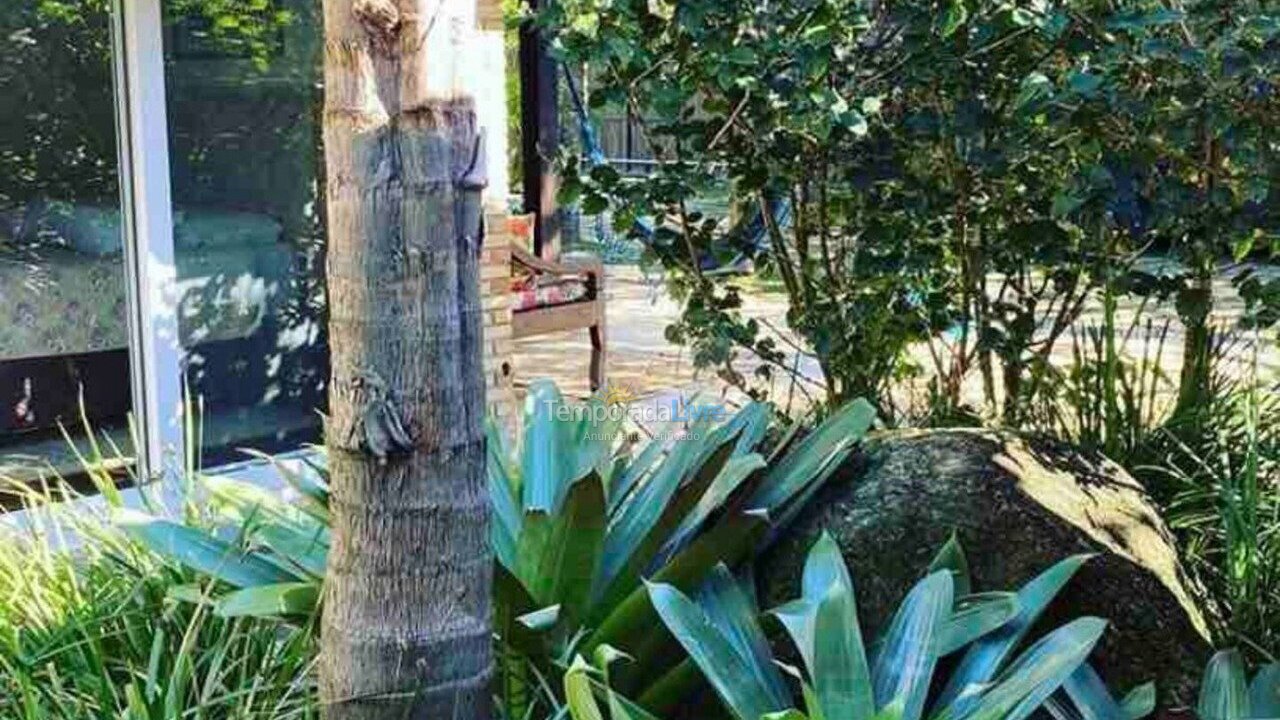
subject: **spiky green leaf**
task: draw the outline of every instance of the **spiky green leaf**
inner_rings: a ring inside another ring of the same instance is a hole
[[[1204,674],[1196,712],[1201,720],[1243,720],[1250,717],[1250,700],[1243,658],[1237,650],[1224,650],[1214,655],[1209,662]]]
[[[673,586],[657,583],[646,584],[652,604],[664,623],[701,670],[722,700],[740,720],[757,718],[786,709],[786,703],[779,703],[767,687],[760,685],[748,659],[741,656],[728,638],[719,631],[696,604]]]
[[[606,525],[603,484],[598,475],[592,472],[571,486],[560,512],[551,514],[540,511],[529,511],[526,515],[517,553],[517,576],[540,606],[560,604],[565,615],[578,621],[585,617],[593,585],[600,565]]]
[[[957,713],[964,713],[977,698],[966,690],[984,685],[992,680],[1006,663],[1018,645],[1051,601],[1089,558],[1085,555],[1077,555],[1059,562],[1023,586],[1017,593],[1019,610],[1017,616],[993,632],[983,637],[973,644],[961,659],[939,697],[937,707],[952,706]]]
[[[921,716],[943,638],[946,623],[954,603],[952,578],[950,572],[943,571],[932,574],[918,583],[908,595],[893,618],[873,665],[871,674],[876,706],[881,710],[892,705],[900,708],[901,720],[918,720]]]
[[[973,642],[999,629],[1018,615],[1019,605],[1016,593],[993,593],[977,594],[959,598],[956,602],[956,606],[947,621],[939,653],[941,657],[966,648]]]
[[[320,596],[320,586],[316,583],[284,583],[282,584],[257,586],[229,593],[218,600],[215,606],[215,612],[222,617],[303,617],[312,615],[316,611]]]
[[[946,570],[952,573],[956,598],[962,598],[971,594],[972,588],[969,565],[967,558],[956,534],[954,532],[929,566],[929,573]]]
[[[1249,694],[1251,714],[1253,718],[1280,718],[1280,663],[1272,663],[1261,668],[1251,683]]]
[[[1034,644],[1018,657],[998,679],[992,688],[975,696],[975,701],[962,712],[951,708],[942,711],[942,715],[958,720],[1022,720],[1040,707],[1084,662],[1106,628],[1106,622],[1097,618],[1080,618],[1057,629]]]
[[[300,573],[292,573],[255,553],[244,553],[239,549],[200,530],[126,509],[113,510],[112,521],[132,538],[159,555],[239,588],[303,581],[308,579]]]

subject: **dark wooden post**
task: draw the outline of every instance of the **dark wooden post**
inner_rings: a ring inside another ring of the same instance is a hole
[[[558,65],[548,52],[541,34],[531,22],[521,29],[519,48],[521,92],[522,187],[525,212],[536,214],[536,220],[533,252],[551,260],[560,253],[560,232],[556,199],[558,184],[554,166],[554,160],[559,144]],[[547,6],[553,0],[532,0],[530,4],[535,12]]]

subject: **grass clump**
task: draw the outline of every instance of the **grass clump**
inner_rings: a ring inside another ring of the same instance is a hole
[[[1033,416],[1032,429],[1105,454],[1131,471],[1146,487],[1176,536],[1182,560],[1195,581],[1217,642],[1223,646],[1239,646],[1251,660],[1274,662],[1280,657],[1280,394],[1275,379],[1264,374],[1258,359],[1259,347],[1267,338],[1220,330],[1210,335],[1208,356],[1209,382],[1193,404],[1175,403],[1178,378],[1164,372],[1169,325],[1156,326],[1148,322],[1136,356],[1109,350],[1106,338],[1115,335],[1127,343],[1137,325],[1119,334],[1114,327],[1091,328],[1076,339],[1071,362],[1056,380],[1057,394]]]
[[[81,502],[79,512],[51,504],[54,494],[23,488],[29,507],[20,523],[10,517],[0,529],[0,717],[28,720],[125,718],[129,720],[191,718],[216,720],[319,717],[314,697],[314,664],[318,645],[313,630],[266,619],[221,617],[206,599],[212,589],[208,582],[133,543],[110,524],[101,504],[88,511]]]

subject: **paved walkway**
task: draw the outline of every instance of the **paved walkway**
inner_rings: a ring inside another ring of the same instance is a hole
[[[664,330],[679,317],[680,305],[667,294],[658,281],[646,279],[636,266],[608,266],[606,283],[608,324],[607,346],[608,350],[607,377],[609,385],[634,397],[640,406],[669,408],[674,403],[696,397],[696,402],[709,403],[727,401],[731,405],[743,402],[743,396],[706,371],[696,373],[686,350],[667,341]],[[582,398],[588,396],[589,347],[587,334],[585,330],[557,333],[516,341],[514,365],[518,393],[531,379],[545,377],[552,378],[567,395]],[[766,294],[753,298],[752,313],[782,321],[786,301],[779,295]],[[661,432],[655,423],[651,430]]]
[[[707,371],[695,372],[687,350],[666,341],[665,328],[679,317],[680,305],[667,295],[660,282],[647,280],[635,266],[610,266],[607,273],[608,315],[608,376],[610,384],[655,404],[669,403],[673,398],[697,396],[705,403],[725,399],[731,404],[742,401],[741,394]],[[515,369],[518,388],[534,377],[551,377],[568,394],[584,398],[588,393],[588,345],[585,330],[524,339],[516,342]],[[1167,376],[1176,379],[1179,370],[1182,335],[1172,303],[1148,304],[1143,313],[1158,331],[1168,319],[1172,321],[1165,339],[1162,366]],[[786,297],[777,293],[761,291],[745,295],[746,312],[785,334]],[[1225,278],[1217,286],[1217,320],[1227,324],[1239,315],[1243,306]],[[1260,361],[1268,373],[1280,368],[1275,342],[1266,342],[1261,352]],[[1134,331],[1125,347],[1131,356],[1143,356],[1146,333],[1140,328]],[[812,359],[802,355],[796,367],[813,381],[815,393],[821,375]],[[1068,334],[1055,346],[1054,359],[1060,365],[1071,361],[1072,340]],[[787,403],[790,380],[778,379],[772,395],[782,405]],[[1138,309],[1139,301],[1126,299],[1120,310],[1121,323],[1127,323]],[[1090,307],[1081,319],[1081,325],[1095,325],[1101,321],[1101,307]],[[920,347],[917,358],[928,367],[928,353]],[[795,406],[803,407],[803,392],[793,392]],[[1249,352],[1238,351],[1241,367],[1249,361]],[[980,392],[975,377],[969,392]],[[743,371],[748,372],[755,366],[744,360]]]

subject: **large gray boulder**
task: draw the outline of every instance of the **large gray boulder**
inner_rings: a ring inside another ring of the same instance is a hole
[[[853,572],[863,627],[882,629],[900,601],[953,531],[957,532],[969,558],[976,590],[1013,590],[1055,562],[1075,553],[1097,553],[1053,603],[1035,634],[1084,614],[1108,618],[1112,623],[1093,659],[1113,690],[1125,690],[1150,679],[1157,683],[1161,708],[1192,704],[1210,649],[1204,620],[1192,599],[1170,532],[1138,483],[1115,463],[1055,444],[977,430],[895,431],[871,437],[859,457],[814,497],[785,536],[760,561],[758,578],[765,608],[795,597],[805,552],[824,528],[837,539]]]

